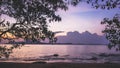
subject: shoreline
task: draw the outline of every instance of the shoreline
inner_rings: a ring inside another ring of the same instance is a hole
[[[0,67],[3,68],[120,68],[120,63],[62,63],[64,62],[60,63],[20,63],[6,62],[0,62]]]
[[[109,44],[90,44],[78,43],[52,43],[54,44],[48,43],[26,43],[23,45],[103,45],[107,46]],[[1,44],[0,42],[0,45],[7,44],[8,45],[12,45],[9,43],[5,43]],[[20,42],[20,44],[21,44],[21,43]]]

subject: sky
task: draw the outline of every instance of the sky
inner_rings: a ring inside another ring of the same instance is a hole
[[[100,23],[103,19],[104,18],[106,17],[111,18],[117,13],[119,13],[118,9],[116,8],[117,9],[108,10],[96,9],[91,6],[91,5],[85,3],[81,3],[79,4],[75,7],[76,6],[69,6],[69,9],[66,11],[60,10],[57,12],[55,13],[61,16],[62,20],[63,21],[58,22],[54,22],[47,24],[50,26],[48,27],[51,31],[55,32],[57,31],[61,31],[64,33],[60,33],[56,35],[65,35],[68,33],[66,32],[70,32],[73,31],[71,32],[78,31],[80,33],[87,31],[89,31],[91,33],[97,33],[99,35],[103,35],[102,30],[104,30],[105,27],[103,27],[105,26],[100,24]],[[8,19],[12,22],[16,21],[15,20],[11,18],[6,17],[8,16],[3,15],[2,17],[5,19]]]
[[[83,3],[81,3],[75,7],[73,6],[69,6],[69,10],[68,11],[64,11],[60,10],[56,13],[59,14],[61,16],[62,20],[63,21],[51,23],[49,25],[50,30],[55,31],[53,32],[58,31],[63,31],[65,32],[60,34],[63,35],[64,35],[68,32],[73,31],[77,31],[81,33],[87,31],[88,31],[92,33],[97,33],[99,35],[103,35],[102,30],[104,30],[105,27],[103,27],[105,26],[100,24],[100,23],[103,19],[103,18],[107,17],[108,18],[112,18],[117,12],[118,14],[118,10],[117,8],[115,9],[108,10],[96,9],[94,8],[90,5]]]

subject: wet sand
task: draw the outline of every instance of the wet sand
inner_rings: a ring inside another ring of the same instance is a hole
[[[31,63],[16,63],[4,62],[0,62],[0,68],[120,68],[120,64],[114,63],[33,63],[35,64]]]

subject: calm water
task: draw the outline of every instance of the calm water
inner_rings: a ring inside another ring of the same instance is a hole
[[[102,45],[39,45],[41,46],[37,45],[26,45],[24,46],[20,49],[18,49],[14,50],[14,53],[10,55],[9,61],[8,59],[7,61],[25,62],[41,61],[52,62],[67,62],[82,63],[102,63],[109,62],[120,63],[120,52],[116,52],[115,50],[110,50],[106,47],[108,46]],[[103,53],[106,54],[113,54],[109,56],[101,56],[99,55]],[[54,56],[54,54],[56,54],[59,56]]]

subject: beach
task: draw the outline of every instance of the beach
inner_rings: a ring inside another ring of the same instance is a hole
[[[92,46],[86,45],[62,45],[46,46],[48,45],[44,46],[45,45],[37,46],[27,45],[22,48],[15,51],[12,54],[7,60],[3,58],[0,59],[0,68],[120,68],[120,53],[115,51],[110,51],[112,50],[107,49],[107,47],[103,45],[102,46],[96,45],[90,45]],[[103,50],[98,50],[101,49]]]
[[[116,63],[19,63],[5,62],[0,62],[0,68],[120,68],[120,64]]]

